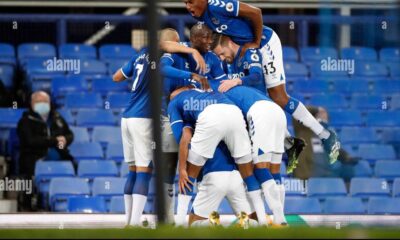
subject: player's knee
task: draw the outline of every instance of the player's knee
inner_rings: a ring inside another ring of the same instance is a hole
[[[129,171],[126,181],[124,189],[124,194],[131,195],[133,192],[133,190],[136,178],[136,172],[134,171]]]
[[[145,172],[137,172],[136,175],[136,180],[133,189],[133,194],[138,194],[146,196],[148,195],[149,186],[151,177],[151,173]]]
[[[270,180],[274,178],[273,177],[271,174],[270,170],[266,168],[255,168],[254,170],[254,174],[257,179],[260,183],[261,184]]]

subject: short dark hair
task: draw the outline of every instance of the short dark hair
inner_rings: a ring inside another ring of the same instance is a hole
[[[228,42],[229,39],[231,39],[227,36],[222,34],[216,33],[214,33],[213,36],[213,41],[211,45],[211,49],[214,50],[217,46],[222,45],[220,46],[225,46]]]

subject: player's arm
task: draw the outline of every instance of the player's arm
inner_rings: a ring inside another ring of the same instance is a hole
[[[129,61],[127,63],[114,73],[113,77],[113,81],[116,82],[120,82],[132,77],[134,68],[134,63],[136,59],[136,57],[134,57]]]
[[[205,73],[206,69],[206,64],[204,59],[200,53],[195,49],[173,41],[165,41],[160,43],[160,48],[164,51],[170,53],[178,53],[191,54],[196,63],[196,70],[201,72],[199,73]]]
[[[189,145],[193,134],[192,132],[192,128],[187,126],[183,128],[182,135],[179,144],[179,160],[178,164],[179,174],[179,189],[180,193],[182,193],[186,194],[186,188],[190,190],[192,190],[190,185],[189,184],[189,183],[194,184],[189,181],[186,166],[187,168],[187,162],[189,151]]]
[[[261,9],[255,7],[245,3],[241,2],[239,2],[239,11],[238,16],[241,17],[248,19],[250,21],[253,28],[253,33],[255,37],[252,43],[247,43],[243,46],[242,53],[243,54],[246,49],[251,48],[258,48],[260,47],[263,31],[263,22],[262,13]]]

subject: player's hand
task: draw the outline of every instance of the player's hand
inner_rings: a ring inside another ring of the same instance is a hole
[[[57,136],[56,138],[58,142],[57,147],[60,149],[64,149],[66,146],[67,142],[65,137],[63,136]]]
[[[192,73],[192,79],[200,83],[202,87],[203,90],[209,90],[210,88],[210,86],[208,82],[207,78],[205,78],[205,77],[195,73]]]
[[[196,70],[200,72],[200,74],[205,74],[206,72],[206,64],[204,59],[202,55],[195,49],[194,50],[192,53],[193,59],[195,60],[196,64]]]
[[[241,84],[242,81],[240,79],[236,78],[236,79],[227,80],[223,80],[219,83],[221,83],[218,89],[219,92],[223,93],[228,91],[232,88],[236,86]]]
[[[256,48],[256,49],[260,48],[260,44],[255,43],[253,42],[249,43],[247,43],[243,45],[240,53],[240,57],[242,57],[246,51],[247,49],[252,48]]]
[[[186,169],[181,169],[179,172],[179,192],[182,194],[186,194],[186,188],[190,191],[192,191],[192,189],[189,183],[193,186],[194,183],[191,182],[188,176]]]

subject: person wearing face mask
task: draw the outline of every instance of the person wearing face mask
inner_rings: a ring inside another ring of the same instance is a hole
[[[30,109],[24,112],[22,117],[18,123],[17,131],[20,143],[19,174],[28,180],[34,175],[35,163],[40,160],[73,160],[73,159],[68,150],[68,146],[73,142],[73,134],[68,125],[61,115],[56,111],[51,109],[50,98],[46,92],[42,91],[36,91],[31,96],[31,104]]]

